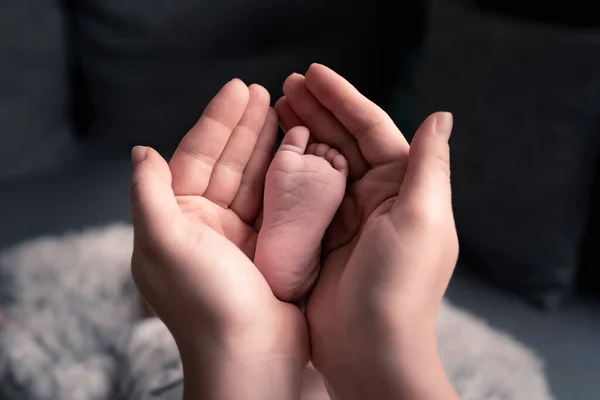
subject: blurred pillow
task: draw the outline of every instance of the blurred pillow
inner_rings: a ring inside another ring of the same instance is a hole
[[[596,178],[594,184],[594,192],[592,198],[592,204],[595,206],[592,208],[583,248],[582,267],[579,272],[578,281],[579,287],[584,293],[600,296],[600,253],[598,250],[600,243],[600,207],[597,205],[600,205],[600,160],[596,167]],[[599,100],[596,104],[600,104]]]
[[[451,141],[454,206],[463,257],[498,283],[545,307],[551,307],[560,303],[572,288],[580,259],[580,253],[590,205],[594,161],[600,138],[594,128],[600,96],[600,33],[578,31],[491,15],[462,0],[435,0],[431,8],[430,27],[418,80],[418,106],[420,118],[433,111],[445,109],[455,114],[455,127]]]
[[[171,151],[198,118],[204,107],[224,83],[235,77],[241,78],[248,84],[255,82],[266,86],[275,101],[281,93],[281,86],[286,76],[293,72],[304,72],[311,62],[323,62],[336,69],[369,94],[373,94],[384,85],[386,75],[377,70],[386,48],[373,38],[378,35],[377,10],[384,1],[376,0],[365,4],[347,0],[321,1],[290,0],[286,1],[268,0],[245,1],[241,0],[163,0],[150,2],[143,0],[82,0],[75,3],[77,49],[87,97],[90,146],[97,150],[126,154],[132,145],[143,143],[167,151]]]
[[[74,140],[71,135],[66,28],[65,16],[61,7],[62,2],[51,1],[0,1],[0,181],[11,178],[18,178],[25,175],[46,172],[63,164],[74,154]]]
[[[587,27],[600,26],[600,19],[598,19],[596,11],[596,4],[587,0],[575,0],[551,2],[549,1],[539,2],[534,5],[532,1],[514,0],[474,0],[474,3],[480,7],[490,10],[520,18],[544,22],[556,23],[574,26]]]

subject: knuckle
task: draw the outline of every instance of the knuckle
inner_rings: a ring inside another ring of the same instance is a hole
[[[165,266],[171,264],[178,258],[177,249],[181,247],[181,243],[178,240],[176,232],[172,230],[167,231],[153,227],[147,227],[141,235],[135,239],[134,250],[142,254],[144,259],[154,266],[155,272],[162,270],[161,266]]]
[[[407,222],[428,229],[437,229],[445,225],[448,220],[445,210],[446,208],[423,201],[411,201],[406,204],[404,208],[404,212]]]
[[[447,152],[443,152],[439,151],[432,155],[432,164],[442,173],[449,178],[450,176],[450,165],[449,158]]]
[[[149,182],[152,178],[147,173],[142,170],[135,171],[130,182],[130,200],[132,204],[136,204],[144,200],[144,196],[147,196]]]
[[[144,184],[143,182],[144,180],[142,175],[138,173],[135,173],[132,178],[131,180],[130,187],[130,198],[133,203],[139,199],[139,194],[141,191]]]
[[[381,127],[386,124],[388,115],[384,113],[383,115],[379,115],[371,120],[367,124],[354,128],[354,134],[357,141],[361,141],[364,137],[372,135],[379,131]]]

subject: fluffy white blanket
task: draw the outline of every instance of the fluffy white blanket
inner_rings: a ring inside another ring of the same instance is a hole
[[[157,318],[140,322],[135,312],[137,302],[129,268],[132,245],[132,228],[126,225],[113,225],[104,228],[39,239],[9,249],[0,255],[0,305],[5,321],[0,331],[0,398],[6,400],[99,400],[142,399],[151,389],[181,374],[178,352],[169,333]],[[444,364],[463,400],[548,400],[552,399],[539,359],[527,348],[470,315],[445,302],[439,316],[439,341]]]

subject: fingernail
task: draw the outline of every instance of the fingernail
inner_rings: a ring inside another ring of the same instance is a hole
[[[444,136],[448,139],[451,133],[453,124],[453,115],[448,112],[440,112],[436,114],[435,129],[436,134]]]
[[[140,163],[146,159],[148,154],[148,150],[147,147],[141,146],[136,146],[132,148],[131,155],[132,165],[135,167]]]
[[[247,87],[246,83],[241,79],[239,78],[233,78],[225,85],[224,86],[224,87],[228,85],[238,84],[245,85],[243,86]]]
[[[314,68],[318,68],[324,64],[316,63],[318,62],[313,62],[309,67],[307,71],[312,69]]]

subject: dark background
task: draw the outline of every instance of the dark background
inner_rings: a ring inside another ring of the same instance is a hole
[[[0,2],[0,249],[34,237],[129,220],[128,183],[130,175],[129,150],[136,144],[152,145],[168,156],[217,90],[233,76],[265,85],[276,101],[283,81],[290,72],[304,72],[311,62],[323,62],[343,75],[393,116],[408,138],[425,115],[443,109],[454,113],[455,127],[451,141],[454,206],[461,245],[461,259],[448,293],[451,300],[506,331],[543,355],[557,400],[597,399],[600,392],[600,344],[599,205],[600,17],[592,9],[594,3],[581,1],[559,2],[459,0],[411,1],[283,0],[101,0]]]

